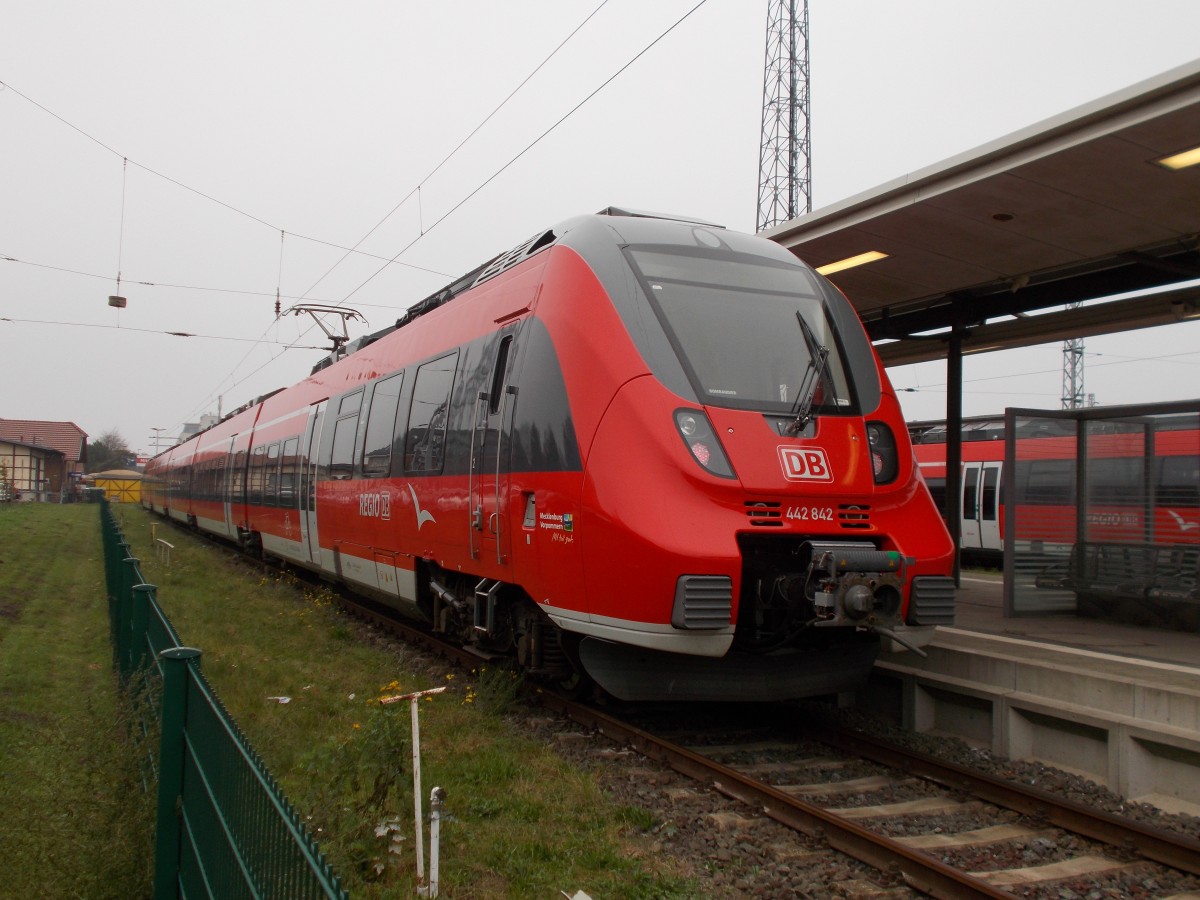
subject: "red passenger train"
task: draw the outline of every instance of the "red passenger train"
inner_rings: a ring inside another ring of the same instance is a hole
[[[1200,544],[1200,435],[1195,414],[1158,417],[1151,451],[1139,427],[1095,432],[1088,437],[1086,473],[1087,541],[1113,544],[1137,542],[1166,546]],[[1067,552],[1077,541],[1077,442],[1074,421],[1017,417],[1015,491],[1018,529],[1014,536],[1018,552]],[[998,564],[1002,557],[1007,529],[1003,490],[1007,479],[1004,417],[980,417],[964,420],[961,445],[962,473],[957,507],[960,516],[962,554]],[[946,429],[944,423],[913,423],[910,428],[917,463],[939,508],[946,508]]]
[[[952,544],[916,467],[897,399],[850,304],[830,283],[774,243],[707,224],[611,210],[566,221],[478,268],[410,309],[395,325],[335,353],[301,383],[251,403],[148,464],[144,503],[154,510],[373,596],[487,654],[509,654],[532,673],[565,682],[583,675],[623,699],[779,699],[842,691],[864,681],[883,638],[913,645],[953,617]]]

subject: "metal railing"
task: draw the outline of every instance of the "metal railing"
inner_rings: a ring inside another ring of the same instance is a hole
[[[114,663],[125,685],[144,675],[154,682],[161,727],[157,758],[150,767],[157,780],[157,819],[154,898],[171,898],[345,898],[349,897],[281,790],[200,672],[200,650],[184,646],[157,602],[155,586],[147,584],[107,500],[101,501],[102,532]]]

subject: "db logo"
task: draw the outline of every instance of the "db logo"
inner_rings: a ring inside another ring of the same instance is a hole
[[[832,482],[833,476],[824,450],[817,448],[800,448],[785,446],[779,446],[778,451],[784,477],[790,481],[809,481]]]

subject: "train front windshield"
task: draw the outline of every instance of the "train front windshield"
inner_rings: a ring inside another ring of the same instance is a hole
[[[821,288],[806,269],[747,254],[724,252],[700,253],[627,248],[626,255],[640,279],[650,303],[668,335],[696,391],[706,404],[793,416],[810,393],[813,413],[846,415],[857,412],[852,384],[836,332],[828,317]],[[823,364],[819,347],[828,348]]]

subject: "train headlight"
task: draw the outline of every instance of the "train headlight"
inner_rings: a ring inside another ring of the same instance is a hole
[[[886,484],[894,481],[898,474],[899,464],[897,447],[893,431],[883,422],[871,421],[866,426],[875,484]]]
[[[710,473],[720,477],[731,478],[735,476],[731,466],[706,415],[701,411],[682,409],[676,411],[674,415],[677,429],[689,451],[698,464]]]

